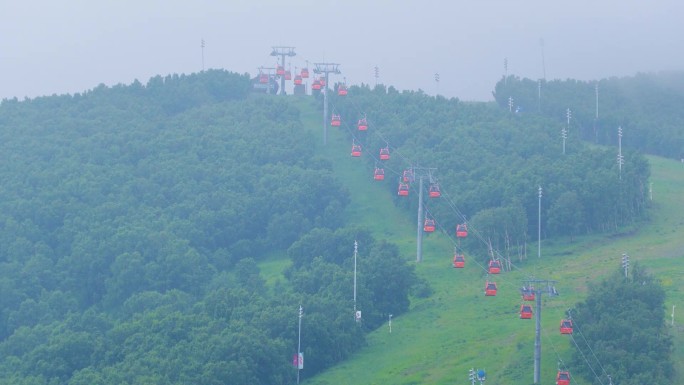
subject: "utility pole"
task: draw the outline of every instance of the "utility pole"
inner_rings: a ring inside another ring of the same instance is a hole
[[[541,207],[542,189],[540,185],[538,188],[538,241],[538,258],[540,258],[541,254]]]
[[[654,183],[650,182],[649,185],[649,195],[650,201],[653,201],[653,191],[652,184]]]
[[[205,42],[205,41],[202,37],[201,41],[201,45],[202,63],[202,71],[206,70],[205,69],[204,54]]]
[[[598,143],[597,124],[599,113],[599,87],[598,80],[595,84],[595,93],[596,105],[595,118],[593,123],[593,127],[595,139],[595,143]]]
[[[562,154],[565,155],[566,153],[566,145],[567,135],[567,131],[565,127],[564,126],[561,130],[562,144]]]
[[[621,151],[621,146],[622,130],[621,125],[618,129],[618,140],[619,146],[618,157],[617,162],[618,160],[619,174],[619,178],[621,181],[621,174],[622,166],[624,163],[624,158]]]
[[[508,60],[507,58],[504,58],[504,85],[506,86],[507,84]]]
[[[599,88],[598,81],[595,85],[595,92],[596,106],[595,119],[598,119],[599,115]]]
[[[416,262],[422,262],[422,246],[423,228],[422,224],[424,219],[423,214],[423,178],[427,176],[431,182],[433,180],[432,176],[432,172],[437,170],[436,168],[414,167],[412,169],[414,178],[418,177],[419,183],[418,205],[417,222],[417,255]]]
[[[541,351],[541,319],[542,303],[541,299],[543,292],[542,287],[545,287],[547,292],[551,296],[557,296],[558,294],[555,285],[556,281],[535,279],[533,278],[524,281],[524,287],[531,288],[535,295],[535,334],[534,357],[534,384],[540,384]]]
[[[546,80],[545,61],[544,48],[544,39],[542,38],[540,38],[540,43],[542,60],[543,74],[543,78],[545,82]]]
[[[301,351],[301,326],[303,314],[303,309],[301,305],[300,304],[299,311],[299,317],[298,338],[297,361],[297,384],[299,384],[300,380],[300,370],[303,369],[303,354]]]
[[[328,112],[328,106],[327,91],[329,83],[329,74],[340,74],[339,64],[335,63],[314,63],[315,67],[314,69],[314,73],[319,74],[324,74],[325,78],[325,85],[322,90],[324,97],[324,103],[323,126],[324,131],[323,134],[323,144],[326,145],[327,143]]]
[[[569,130],[570,123],[571,117],[571,112],[570,108],[567,108],[566,112],[567,122],[567,128],[565,127],[562,129],[561,134],[563,141],[563,155],[565,155],[566,151],[566,142]]]
[[[541,79],[538,79],[538,111],[541,112],[541,93],[542,83]]]
[[[625,253],[623,253],[622,258],[622,267],[624,270],[626,279],[628,277],[629,265],[630,267],[629,257],[630,256]]]
[[[280,56],[280,68],[285,69],[285,56],[291,57],[297,55],[294,51],[294,47],[274,46],[272,51],[270,55],[273,56]],[[285,76],[280,75],[280,94],[285,96]]]
[[[509,112],[512,112],[513,102],[513,98],[511,97],[509,97],[508,104],[509,108]]]
[[[434,77],[436,84],[436,96],[439,92],[439,85],[440,77],[439,73],[435,73],[434,76]]]
[[[354,286],[353,291],[353,299],[354,313],[355,321],[358,322],[361,320],[361,312],[357,310],[356,304],[357,296],[357,261],[358,247],[358,243],[355,239],[354,246],[354,273],[353,282]]]

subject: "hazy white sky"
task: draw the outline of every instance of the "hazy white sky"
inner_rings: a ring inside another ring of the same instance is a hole
[[[0,0],[0,99],[80,92],[99,85],[128,84],[137,79],[144,83],[152,76],[198,72],[202,69],[201,39],[205,40],[204,57],[205,68],[220,68],[236,72],[255,74],[259,66],[275,66],[275,59],[269,55],[273,46],[294,46],[297,56],[291,59],[291,66],[301,68],[306,61],[339,63],[342,73],[335,80],[346,78],[348,84],[375,83],[374,67],[379,66],[379,82],[401,89],[419,89],[465,100],[491,100],[491,90],[504,73],[504,57],[508,63],[508,73],[522,77],[556,79],[570,78],[587,80],[665,70],[684,70],[684,1],[586,0],[563,1],[545,0],[338,0],[194,0]],[[435,83],[435,73],[439,73],[440,81]]]

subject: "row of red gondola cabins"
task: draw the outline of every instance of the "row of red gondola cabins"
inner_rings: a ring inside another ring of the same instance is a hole
[[[379,156],[380,160],[389,160],[390,158],[389,152],[389,148],[381,148],[379,152]],[[356,155],[351,155],[354,156],[360,156],[361,149],[361,145],[354,143],[352,143],[352,149],[356,148],[360,154]],[[437,186],[437,192],[431,191],[430,194],[431,197],[437,197],[440,195]],[[339,121],[336,121],[333,117],[333,122],[332,126],[339,126]],[[376,180],[384,180],[382,179],[377,179],[376,177]],[[378,168],[375,169],[378,170]]]
[[[496,260],[490,260],[487,271],[491,274],[499,274],[501,269],[500,261]],[[561,320],[561,334],[572,334],[572,324],[571,320]],[[532,314],[531,306],[527,305],[521,305],[521,310],[520,315],[522,319],[530,319]],[[456,237],[461,238],[467,236],[467,224],[458,224],[456,228]],[[424,224],[424,232],[434,232],[435,228],[435,223],[434,219],[426,218]],[[487,282],[485,293],[489,296],[496,296],[496,283],[492,282]],[[459,268],[464,267],[465,263],[464,256],[456,253],[454,257],[454,267]],[[438,197],[441,195],[438,184],[432,184],[429,189],[429,197]],[[531,287],[523,291],[523,299],[527,301],[534,300],[534,291]],[[375,167],[374,180],[384,180],[384,169]],[[400,182],[399,195],[408,195],[408,184]],[[352,149],[352,156],[361,156],[361,149],[360,145],[353,144]],[[410,170],[405,170],[403,177],[403,181],[408,182],[411,178],[412,174]],[[389,148],[384,148],[379,151],[381,155],[380,159],[385,159],[382,154],[386,154],[386,159],[389,159]],[[333,115],[333,121],[335,121],[335,115]]]
[[[366,131],[368,128],[368,124],[366,119],[365,117],[360,119],[359,119],[357,123],[357,127],[359,131]],[[341,116],[338,114],[333,113],[332,116],[331,121],[331,125],[334,126],[340,126],[341,120]]]
[[[297,85],[302,85],[302,79],[309,78],[309,73],[308,68],[302,68],[300,74],[295,75],[294,82]],[[290,70],[285,70],[282,66],[278,66],[276,70],[276,76],[283,76],[287,80],[292,80],[292,75]],[[325,78],[321,76],[320,78],[315,80],[313,85],[313,89],[319,89],[326,85]],[[340,84],[338,87],[338,95],[343,96],[347,95],[348,92],[345,84]],[[268,75],[261,72],[260,77],[260,82],[264,83],[268,82]]]
[[[301,85],[303,81],[302,79],[309,78],[309,72],[307,68],[303,68],[300,74],[294,76],[294,85]],[[285,70],[282,66],[278,66],[276,70],[276,76],[284,76],[285,80],[292,80],[292,75],[290,70]],[[313,81],[312,88],[314,90],[319,90],[326,85],[325,78],[321,77]],[[343,96],[348,95],[348,90],[345,84],[341,83],[343,84],[338,85],[338,95]],[[269,75],[260,71],[259,82],[264,84],[268,82]]]
[[[411,170],[405,170],[402,179],[399,184],[398,195],[403,196],[408,196],[409,187],[408,183],[412,178],[412,174]],[[573,328],[571,319],[562,319],[560,325],[560,334],[572,334]],[[520,311],[520,319],[531,319],[533,314],[531,305],[525,304],[521,304]],[[497,286],[495,282],[487,281],[485,285],[485,296],[496,296],[497,292]],[[501,268],[500,261],[496,260],[490,260],[487,271],[491,274],[499,274]],[[462,268],[466,265],[464,255],[456,252],[454,256],[453,263],[454,268]],[[557,374],[557,385],[569,385],[569,372],[559,371]],[[523,288],[522,296],[524,301],[531,301],[535,299],[534,288]],[[435,228],[435,219],[426,218],[424,224],[424,232],[434,232]],[[467,236],[467,224],[459,224],[456,228],[456,237],[461,238]],[[437,184],[434,183],[429,188],[429,197],[438,197],[442,195]],[[384,180],[384,169],[376,167],[374,171],[374,180]],[[389,159],[389,148],[384,148],[380,150],[380,159],[385,160]],[[352,149],[352,156],[361,156],[361,149],[359,145],[353,144]],[[366,119],[364,118],[358,122],[359,131],[367,129]],[[340,120],[339,115],[334,114],[331,125],[339,126]]]

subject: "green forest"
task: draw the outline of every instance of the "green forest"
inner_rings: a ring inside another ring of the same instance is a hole
[[[298,372],[291,367],[298,343],[298,310],[301,305],[307,325],[306,370],[301,372],[305,380],[351,357],[367,344],[367,334],[382,325],[390,314],[397,317],[411,310],[412,301],[432,296],[431,281],[416,273],[416,265],[395,239],[385,239],[350,219],[349,206],[355,193],[335,171],[338,165],[321,150],[320,127],[307,126],[306,116],[323,112],[322,95],[285,97],[252,94],[249,75],[214,69],[191,75],[156,76],[144,84],[99,86],[82,93],[3,101],[0,105],[0,291],[0,385],[165,384],[292,384]],[[606,109],[613,103],[631,114],[621,115],[617,107],[594,121],[583,91],[594,86],[577,82],[550,82],[540,109],[533,113],[508,110],[508,93],[523,105],[536,105],[536,82],[514,78],[495,84],[496,103],[468,103],[385,86],[351,86],[347,97],[330,95],[331,109],[345,121],[335,134],[349,138],[349,148],[325,148],[347,153],[353,143],[362,146],[366,154],[353,172],[366,173],[371,184],[379,148],[391,148],[391,158],[383,163],[387,178],[381,197],[412,219],[418,202],[397,196],[397,182],[404,171],[428,166],[446,198],[427,204],[425,213],[436,220],[441,231],[453,235],[456,224],[467,222],[473,235],[453,246],[484,263],[493,257],[524,262],[539,230],[542,239],[573,239],[590,234],[605,234],[649,220],[649,163],[643,153],[680,157],[682,130],[676,110],[656,127],[646,123],[654,116],[608,96],[610,87],[645,90],[644,104],[660,103],[661,91],[638,76],[633,79],[605,79]],[[673,376],[668,338],[664,337],[655,348],[664,364],[653,368],[664,382]],[[664,295],[648,274],[638,269],[623,285],[648,279],[652,307],[661,309]],[[565,108],[574,101],[578,106],[574,116],[565,154],[559,134]],[[618,166],[616,145],[606,128],[621,124],[625,130],[624,165]],[[276,260],[283,269],[276,274],[263,275],[262,262]],[[353,257],[355,241],[360,245],[359,270],[365,271],[355,282]],[[370,130],[357,131],[355,122],[367,116]],[[358,303],[363,310],[362,322],[355,322],[352,310]],[[633,373],[615,365],[616,378]],[[577,313],[589,326],[586,304]],[[359,297],[353,302],[350,290],[357,284]],[[665,321],[658,316],[652,320],[655,330]]]

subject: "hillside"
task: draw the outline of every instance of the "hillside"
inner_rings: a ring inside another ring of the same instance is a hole
[[[517,290],[528,274],[558,281],[559,297],[544,300],[544,313],[542,321],[542,377],[547,384],[554,378],[558,359],[567,360],[570,356],[570,344],[567,337],[558,334],[558,322],[566,309],[583,299],[588,284],[594,282],[619,266],[622,253],[626,252],[653,272],[661,281],[667,292],[668,315],[672,305],[681,306],[679,299],[684,288],[680,258],[684,255],[682,236],[684,232],[684,208],[680,195],[684,188],[684,170],[680,162],[649,156],[653,172],[654,206],[651,221],[632,233],[584,237],[571,243],[566,240],[543,242],[541,260],[532,260],[518,271],[507,273],[498,280],[503,292],[493,300],[482,295],[483,272],[480,266],[470,266],[461,272],[450,267],[451,244],[443,237],[430,241],[429,255],[417,270],[436,290],[430,299],[415,301],[407,315],[392,319],[392,333],[386,325],[371,334],[367,347],[348,361],[312,379],[304,384],[378,384],[382,383],[403,384],[431,383],[438,384],[467,383],[468,369],[483,368],[487,370],[488,383],[529,384],[532,380],[534,323],[518,319],[519,294]],[[676,347],[674,359],[679,375],[672,383],[681,383],[684,358],[684,328],[675,316],[675,324],[672,330]],[[402,249],[409,260],[414,256],[413,223],[402,223],[397,226],[405,235]]]
[[[587,284],[611,269],[614,253],[610,246],[647,233],[645,223],[663,223],[647,194],[651,172],[647,159],[635,152],[625,152],[624,169],[618,169],[613,149],[588,146],[573,138],[564,154],[545,117],[511,115],[490,103],[468,103],[389,88],[350,87],[348,97],[331,96],[331,111],[343,118],[339,128],[329,128],[329,144],[321,145],[321,97],[280,97],[250,94],[248,76],[212,70],[200,74],[151,78],[149,82],[98,88],[80,94],[1,102],[0,111],[2,199],[0,221],[0,286],[4,292],[0,314],[0,384],[215,384],[219,383],[292,384],[297,372],[289,365],[298,343],[297,314],[302,309],[302,350],[307,360],[302,380],[313,383],[347,383],[351,375],[346,369],[361,361],[359,383],[447,383],[461,377],[468,366],[487,368],[491,379],[523,384],[528,382],[531,328],[521,329],[517,314],[521,281],[532,276],[555,280],[562,297],[545,300],[545,347],[544,379],[554,375],[555,366],[548,363],[568,353],[567,341],[553,332],[564,310],[583,296]],[[418,224],[435,219],[437,231],[423,236],[423,261],[416,264],[416,198],[421,177],[426,186],[441,188],[441,198],[426,198]],[[505,263],[497,297],[484,298],[485,266],[492,257]],[[676,240],[681,221],[670,239],[662,240],[656,231],[639,244],[670,245],[663,251],[677,256]],[[353,243],[358,242],[358,302],[352,303]],[[466,269],[451,268],[453,252],[466,253]],[[453,226],[467,221],[470,236],[456,240]],[[537,186],[544,186],[541,222],[537,221]],[[536,259],[534,235],[541,229],[543,257]],[[672,166],[671,186],[673,202],[681,175]],[[406,176],[408,198],[397,194],[397,182]],[[383,331],[391,313],[394,324],[389,340]],[[368,131],[356,128],[356,119],[368,117]],[[363,310],[362,322],[354,323],[352,309]],[[362,147],[362,156],[349,156],[352,144]],[[374,181],[373,172],[382,167],[386,180]],[[388,149],[392,159],[379,161],[377,153]],[[666,205],[665,212],[676,217],[677,209]]]

